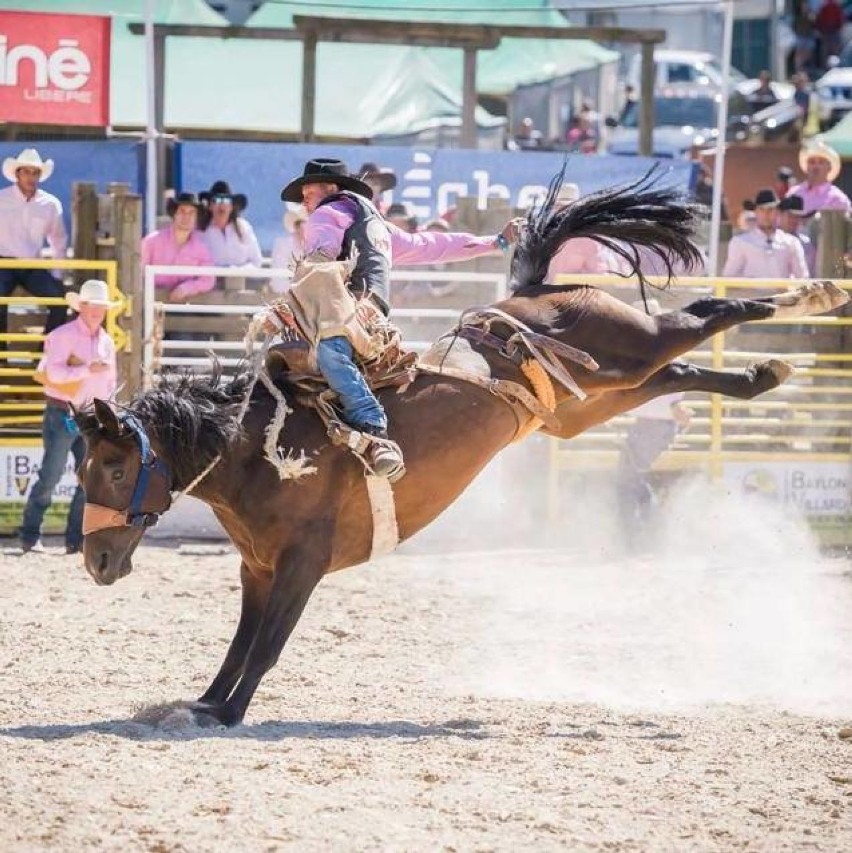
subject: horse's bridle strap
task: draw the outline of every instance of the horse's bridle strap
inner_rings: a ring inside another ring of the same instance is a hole
[[[156,513],[140,513],[132,515],[126,510],[118,510],[98,504],[86,503],[84,508],[83,519],[83,535],[85,536],[103,529],[115,527],[149,527],[156,524],[158,517]]]

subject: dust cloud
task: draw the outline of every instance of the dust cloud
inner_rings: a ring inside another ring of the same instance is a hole
[[[456,690],[486,696],[599,703],[622,709],[682,711],[726,703],[754,705],[806,714],[848,714],[852,706],[852,680],[848,676],[848,650],[852,641],[852,572],[848,559],[823,556],[803,518],[759,496],[732,494],[725,486],[698,476],[680,481],[669,493],[648,549],[632,554],[623,543],[615,510],[614,484],[603,476],[563,477],[549,517],[546,441],[512,449],[496,460],[448,513],[404,548],[403,553],[446,553],[453,591],[475,602],[445,672]]]

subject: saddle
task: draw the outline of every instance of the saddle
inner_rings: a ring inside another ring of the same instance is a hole
[[[323,420],[332,443],[348,447],[370,472],[369,451],[372,444],[394,444],[388,439],[365,435],[345,424],[337,407],[337,398],[318,369],[316,353],[319,342],[327,337],[344,336],[352,343],[356,362],[372,392],[389,387],[405,387],[413,380],[416,372],[417,354],[403,350],[400,333],[369,295],[358,299],[345,285],[352,267],[352,261],[330,262],[322,259],[297,266],[298,283],[267,309],[267,320],[280,329],[281,341],[267,350],[265,362],[266,374],[274,385],[285,385],[296,392],[295,399],[300,405],[315,409]],[[396,478],[405,472],[401,468]]]

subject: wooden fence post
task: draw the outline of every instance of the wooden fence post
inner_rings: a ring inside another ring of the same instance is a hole
[[[93,260],[97,258],[98,198],[96,184],[87,182],[74,182],[72,186],[72,245],[75,258],[80,259]],[[92,275],[88,271],[75,271],[73,275],[75,287],[79,289],[80,285]]]
[[[119,288],[130,301],[130,314],[121,318],[121,324],[129,338],[129,351],[119,354],[119,384],[125,384],[124,397],[132,396],[141,386],[143,316],[143,284],[140,257],[140,246],[142,235],[142,201],[140,196],[126,193],[113,196],[113,219],[115,231],[115,258],[117,263]]]
[[[824,210],[819,213],[819,236],[817,248],[817,265],[816,273],[818,277],[832,278],[845,277],[846,273],[843,258],[847,248],[847,216],[844,211]]]

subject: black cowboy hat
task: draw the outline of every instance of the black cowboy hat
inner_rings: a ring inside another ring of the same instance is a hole
[[[303,200],[302,193],[302,186],[313,183],[328,183],[335,184],[343,190],[348,190],[371,200],[373,196],[371,188],[365,183],[357,178],[350,175],[345,163],[339,160],[324,158],[317,158],[307,162],[304,168],[302,176],[291,181],[281,192],[281,200],[300,204]]]
[[[770,188],[762,188],[757,193],[754,200],[755,208],[766,207],[777,207],[779,204],[779,199],[774,189]]]
[[[168,199],[166,205],[166,211],[168,216],[173,217],[178,207],[184,205],[189,205],[194,206],[199,213],[203,208],[201,203],[195,193],[187,192],[181,192],[176,196]]]
[[[379,167],[376,163],[370,162],[364,162],[354,175],[362,180],[373,179],[380,184],[382,192],[392,189],[397,185],[397,177],[391,168]]]
[[[232,192],[228,183],[223,180],[218,180],[213,183],[208,191],[199,193],[198,197],[200,201],[208,205],[215,199],[220,199],[224,198],[230,201],[233,207],[235,212],[239,213],[247,208],[247,198],[244,194]]]
[[[788,212],[794,215],[805,216],[804,205],[804,201],[802,197],[798,195],[787,195],[780,201],[779,210]]]

